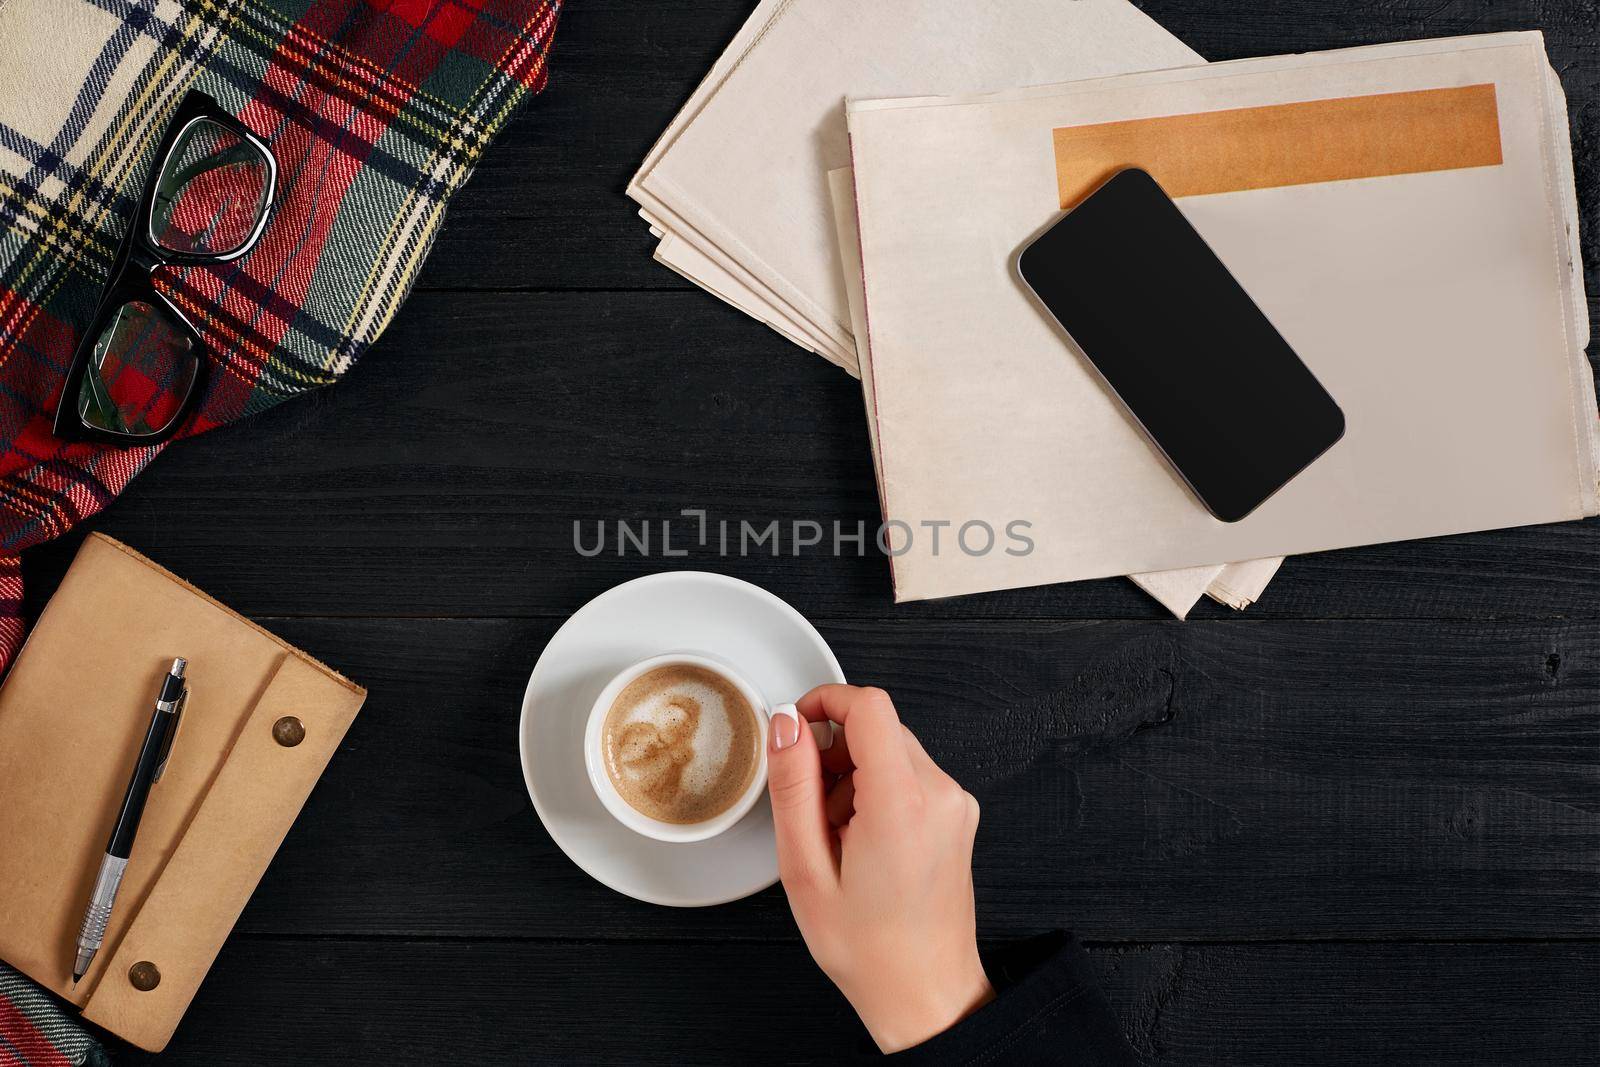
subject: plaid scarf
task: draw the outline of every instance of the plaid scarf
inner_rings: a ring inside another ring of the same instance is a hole
[[[55,407],[78,335],[92,316],[170,111],[191,87],[209,94],[270,145],[279,167],[279,190],[271,219],[256,249],[231,264],[159,271],[156,283],[197,326],[211,361],[205,391],[182,437],[226,424],[338,379],[378,337],[409,290],[442,220],[446,203],[518,104],[542,88],[560,0],[0,0],[0,671],[8,665],[23,637],[19,553],[101,511],[164,446],[124,448],[59,442],[51,433]],[[20,976],[0,964],[0,1065],[102,1062],[100,1048]]]
[[[51,433],[54,410],[76,340],[92,315],[169,112],[191,87],[209,94],[269,144],[279,165],[279,189],[272,217],[257,247],[233,264],[159,270],[156,283],[199,329],[211,363],[199,407],[180,437],[226,424],[338,379],[376,340],[406,295],[439,228],[449,196],[463,184],[486,145],[522,100],[542,89],[560,0],[0,0],[0,671],[8,665],[22,639],[20,553],[102,510],[163,447],[63,444]]]
[[[48,996],[17,971],[0,963],[0,1066],[14,1067],[110,1067],[110,1060],[101,1046],[52,1002]]]

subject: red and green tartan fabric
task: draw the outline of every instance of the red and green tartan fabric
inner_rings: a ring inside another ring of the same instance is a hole
[[[190,88],[209,94],[270,145],[279,167],[279,187],[270,221],[256,248],[234,263],[158,271],[157,284],[189,316],[206,343],[209,366],[197,413],[179,437],[192,436],[336,381],[378,337],[409,290],[442,220],[448,197],[463,184],[487,144],[523,100],[542,89],[560,0],[0,0],[0,670],[8,665],[22,638],[20,552],[101,511],[164,446],[122,447],[61,442],[51,433],[54,409],[75,343],[93,313],[168,115]]]
[[[279,165],[279,186],[270,220],[256,248],[233,264],[158,271],[157,283],[202,334],[210,364],[197,411],[180,438],[226,424],[337,380],[380,335],[413,283],[453,194],[518,104],[542,88],[560,0],[0,0],[0,671],[8,666],[23,638],[20,553],[103,510],[165,446],[125,448],[58,441],[52,431],[55,407],[79,333],[88,325],[170,112],[191,88],[207,93],[268,143]],[[98,1045],[21,976],[0,963],[0,1066],[104,1062]]]
[[[0,962],[0,1067],[110,1067],[110,1060],[102,1046],[40,989],[18,972]]]

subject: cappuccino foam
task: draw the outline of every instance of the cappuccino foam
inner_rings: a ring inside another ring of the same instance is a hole
[[[655,668],[624,687],[608,710],[601,734],[608,777],[626,802],[644,815],[667,823],[690,824],[713,818],[734,804],[747,791],[757,768],[760,737],[754,710],[737,687],[719,674],[696,665],[676,664]]]

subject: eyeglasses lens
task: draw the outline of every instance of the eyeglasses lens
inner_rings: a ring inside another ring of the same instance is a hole
[[[138,437],[162,433],[179,415],[182,405],[194,382],[199,365],[192,341],[159,306],[137,300],[124,303],[110,316],[97,339],[78,394],[78,413],[86,426]]]
[[[178,253],[221,256],[237,251],[251,239],[268,207],[269,164],[256,146],[214,121],[200,117],[190,122],[179,134],[159,176],[150,225],[152,242]]]

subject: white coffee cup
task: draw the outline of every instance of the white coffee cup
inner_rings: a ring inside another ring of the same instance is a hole
[[[766,791],[768,721],[773,709],[758,689],[729,664],[704,652],[672,652],[644,659],[619,672],[603,689],[590,710],[584,741],[584,757],[590,783],[607,811],[623,825],[647,837],[670,843],[696,842],[715,837],[739,823]],[[692,824],[668,823],[645,815],[627,802],[618,791],[607,770],[604,752],[604,723],[612,706],[625,687],[650,671],[669,666],[695,666],[725,679],[738,690],[753,712],[757,728],[757,764],[750,784],[735,802],[711,818]]]

